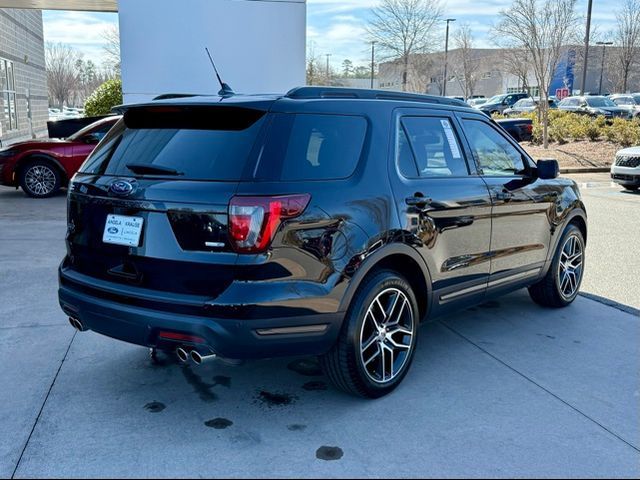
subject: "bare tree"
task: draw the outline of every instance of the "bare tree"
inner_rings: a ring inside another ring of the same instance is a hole
[[[463,24],[456,32],[453,39],[453,43],[456,49],[453,72],[466,100],[473,95],[479,77],[479,69],[480,63],[478,58],[474,51],[473,43],[473,38],[469,24]]]
[[[120,35],[118,27],[115,24],[103,30],[102,36],[104,41],[103,50],[105,59],[103,63],[105,68],[113,73],[113,76],[119,76],[121,67]]]
[[[540,107],[543,126],[543,147],[548,149],[548,120],[549,106],[548,99],[551,82],[563,51],[563,46],[574,36],[577,20],[575,12],[575,6],[576,0],[514,0],[510,8],[501,12],[499,21],[494,30],[495,36],[510,44],[521,45],[528,53],[528,59],[537,81],[540,92]]]
[[[622,79],[622,93],[627,91],[629,76],[634,66],[639,62],[640,50],[640,0],[625,0],[621,10],[616,14],[617,26],[614,38],[615,43],[618,48],[615,49],[615,57],[617,60],[617,67],[620,71]]]
[[[336,76],[330,64],[327,72],[326,61],[327,60],[316,54],[314,42],[310,42],[307,52],[306,67],[306,83],[309,85],[320,85],[327,86],[336,84],[331,79]]]
[[[518,46],[512,46],[514,47],[505,48],[503,59],[505,72],[515,76],[518,80],[518,84],[522,86],[522,91],[529,92],[529,72],[530,64],[528,61],[528,50]]]
[[[48,42],[45,48],[45,58],[48,88],[50,99],[54,101],[57,106],[61,108],[68,102],[77,86],[78,82],[78,73],[76,63],[79,58],[77,52],[68,45],[60,43],[52,43]]]
[[[382,0],[379,6],[372,9],[372,18],[367,28],[370,39],[377,42],[383,58],[389,59],[396,58],[402,62],[402,90],[407,91],[410,58],[414,55],[428,52],[433,46],[440,43],[434,38],[437,31],[437,23],[441,17],[441,8],[439,0]]]

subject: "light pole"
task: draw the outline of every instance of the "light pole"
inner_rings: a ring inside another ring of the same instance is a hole
[[[605,54],[605,50],[607,45],[613,45],[613,42],[596,42],[596,45],[601,45],[602,47],[602,53],[601,68],[598,93],[600,96],[602,93],[602,88],[603,74],[604,68]]]
[[[446,96],[447,77],[448,57],[448,52],[449,30],[449,23],[457,20],[455,19],[449,18],[445,20],[446,22],[446,30],[445,49],[444,68],[443,81],[442,96]]]
[[[586,91],[586,81],[588,61],[589,46],[590,30],[591,21],[592,7],[593,0],[589,0],[588,7],[586,29],[585,41],[584,54],[583,67],[581,89],[581,94],[584,95]]]
[[[332,55],[331,53],[327,53],[326,56],[326,73],[327,81],[329,80],[330,70],[329,64],[329,60]]]
[[[373,89],[374,87],[374,81],[375,61],[375,47],[376,41],[371,41],[371,81],[370,88]]]

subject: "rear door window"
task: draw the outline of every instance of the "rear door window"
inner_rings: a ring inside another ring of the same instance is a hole
[[[458,176],[465,176],[469,174],[459,141],[452,124],[448,118],[432,117],[402,117],[398,133],[398,164],[401,172],[406,178],[425,177]]]
[[[367,130],[367,120],[359,116],[316,114],[272,114],[272,121],[259,157],[254,176],[256,180],[275,181],[307,181],[349,178],[354,172],[362,152]]]

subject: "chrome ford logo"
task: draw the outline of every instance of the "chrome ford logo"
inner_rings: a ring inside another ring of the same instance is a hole
[[[116,195],[123,196],[129,195],[134,189],[134,185],[128,181],[124,180],[116,180],[111,184],[109,188],[110,192]]]

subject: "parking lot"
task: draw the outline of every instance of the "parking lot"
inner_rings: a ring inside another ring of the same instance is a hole
[[[312,359],[274,359],[233,366],[217,363],[197,367],[177,365],[172,358],[162,358],[159,366],[149,362],[147,350],[90,333],[75,333],[57,304],[56,268],[64,253],[65,195],[46,200],[32,200],[11,189],[0,189],[0,361],[4,367],[0,371],[0,477],[138,477],[142,476],[291,477],[512,477],[640,477],[640,262],[640,194],[625,193],[609,183],[606,173],[574,176],[581,185],[589,216],[587,263],[582,295],[568,309],[550,310],[534,305],[523,290],[423,326],[413,370],[395,393],[377,401],[356,400],[331,388]]]

